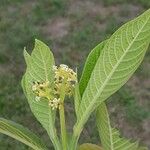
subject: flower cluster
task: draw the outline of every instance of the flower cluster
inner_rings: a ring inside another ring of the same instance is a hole
[[[60,95],[61,91],[62,93],[62,89],[63,89],[66,95],[71,96],[73,93],[73,89],[75,84],[77,80],[76,73],[66,65],[62,64],[59,67],[55,66],[53,66],[53,67],[55,74],[55,79],[54,84],[55,82],[55,88],[56,94]]]
[[[47,82],[34,82],[32,87],[32,91],[34,92],[36,96],[35,99],[36,101],[40,101],[41,98],[45,98],[48,99],[49,103],[49,106],[51,106],[53,110],[54,109],[59,107],[60,99],[55,98],[54,90],[50,87],[50,85],[49,81],[45,81]]]
[[[49,81],[45,81],[47,82],[40,82],[42,83],[38,82],[33,82],[32,90],[36,95],[36,96],[40,98],[41,97],[46,98],[50,99],[48,98],[52,98],[50,97],[52,92],[52,91],[49,87]]]
[[[38,101],[42,98],[46,98],[49,102],[49,106],[53,108],[51,109],[55,109],[60,108],[61,103],[60,96],[63,91],[66,94],[64,95],[70,96],[72,95],[74,86],[76,82],[76,73],[66,65],[62,64],[59,67],[55,66],[53,66],[53,70],[55,74],[54,86],[51,86],[49,82],[50,81],[40,82],[34,82],[32,86],[32,90],[33,92],[36,96],[35,100]]]

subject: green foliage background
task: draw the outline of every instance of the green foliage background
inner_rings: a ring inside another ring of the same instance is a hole
[[[57,64],[62,63],[68,64],[74,68],[77,66],[80,74],[86,57],[92,48],[96,46],[100,42],[108,37],[121,25],[139,14],[150,7],[150,2],[147,0],[133,0],[132,2],[128,0],[92,0],[45,0],[41,1],[31,0],[0,0],[0,117],[4,117],[20,123],[38,133],[49,145],[51,147],[48,137],[40,125],[32,115],[20,85],[21,78],[25,70],[25,64],[23,56],[23,47],[27,45],[27,49],[32,49],[34,41],[34,38],[40,39],[49,45],[55,56]],[[130,137],[136,139],[140,139],[143,143],[150,147],[149,138],[150,140],[150,129],[148,128],[150,117],[150,91],[150,71],[150,53],[148,51],[142,64],[135,74],[125,86],[110,98],[109,108],[114,125],[119,128],[126,137]],[[91,128],[93,125],[94,118],[92,116],[83,132],[80,142],[84,141],[89,142],[98,143],[98,133],[95,129],[96,127]],[[3,135],[0,135],[0,150],[7,150],[11,149],[20,150],[24,150],[28,149],[26,146]],[[74,122],[73,120],[74,115],[70,112],[71,116],[67,115],[68,121],[68,128],[69,130]],[[73,112],[72,103],[68,102],[66,111]]]

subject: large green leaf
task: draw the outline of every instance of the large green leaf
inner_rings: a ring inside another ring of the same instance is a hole
[[[111,126],[109,116],[107,109],[107,108],[104,102],[100,104],[97,110],[96,121],[97,119],[97,124],[99,132],[102,145],[102,147],[106,150],[140,150],[145,149],[147,148],[139,147],[138,142],[134,142],[134,143],[129,140],[125,139],[126,138],[121,138],[119,133],[117,129],[111,128]]]
[[[23,77],[22,82],[22,86],[25,94],[27,98],[31,109],[33,113],[37,119],[47,131],[47,132],[51,139],[56,149],[60,149],[60,144],[56,133],[55,124],[55,111],[51,109],[48,104],[48,101],[44,99],[41,99],[41,100],[37,102],[35,99],[35,95],[32,91],[32,88],[33,82],[37,81],[41,82],[44,81],[48,81],[52,84],[50,85],[53,86],[54,75],[52,69],[53,64],[54,66],[54,60],[53,55],[47,46],[42,42],[38,40],[36,40],[34,49],[31,55],[31,57],[25,50],[24,52],[24,56],[26,61],[27,67],[27,69],[25,74]]]
[[[79,83],[79,87],[81,96],[82,96],[86,88],[92,72],[99,57],[102,50],[103,49],[106,42],[107,41],[105,41],[101,43],[96,46],[90,53],[87,58],[83,69],[81,78]]]
[[[140,16],[124,25],[112,35],[104,47],[97,61],[92,73],[86,89],[82,97],[82,99],[78,112],[78,119],[74,129],[75,134],[79,134],[81,131],[85,123],[93,110],[105,100],[120,88],[131,76],[137,68],[141,62],[145,54],[146,50],[148,47],[150,40],[150,9],[144,13]]]
[[[11,137],[27,145],[35,150],[45,150],[47,149],[45,145],[42,142],[39,137],[38,137],[33,133],[29,130],[21,125],[18,124],[12,121],[7,120],[2,118],[0,118],[0,133],[2,133]]]

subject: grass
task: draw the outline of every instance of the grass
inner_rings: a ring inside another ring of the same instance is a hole
[[[33,48],[34,38],[40,39],[47,43],[51,48],[56,58],[56,63],[64,63],[68,64],[74,68],[77,66],[80,74],[83,67],[83,63],[90,50],[101,41],[107,38],[122,24],[131,18],[132,18],[150,6],[149,0],[135,0],[131,3],[130,1],[119,0],[115,1],[111,0],[106,0],[102,2],[95,0],[92,2],[89,0],[78,1],[68,0],[70,1],[62,0],[47,0],[43,1],[25,0],[20,1],[18,0],[1,0],[0,3],[0,90],[0,117],[4,117],[13,120],[30,128],[44,138],[50,149],[52,149],[47,135],[31,113],[28,105],[26,99],[23,94],[20,83],[22,75],[25,70],[25,64],[23,56],[23,49],[26,45],[29,51]],[[114,110],[112,114],[112,118],[118,117],[117,112],[124,113],[125,118],[129,123],[127,124],[133,128],[142,126],[142,122],[149,119],[149,112],[150,104],[147,102],[150,97],[148,93],[148,87],[143,83],[138,89],[134,88],[137,86],[132,82],[133,78],[129,82],[130,91],[127,86],[124,87],[110,99],[113,99],[111,105]],[[98,135],[96,130],[94,130],[95,126],[91,131],[91,124],[92,126],[95,118],[91,117],[82,135],[80,142],[90,142],[91,139],[94,143],[98,143]],[[3,135],[0,135],[0,147],[4,150],[10,149],[21,150],[27,149],[27,147],[22,144]],[[148,71],[150,56],[148,52],[143,63],[136,73],[134,77],[136,77],[138,81],[145,81],[149,82],[149,77],[150,75]],[[66,34],[62,37],[56,36],[58,38],[54,38],[56,33],[57,34],[65,30]],[[149,136],[143,137],[139,135],[143,143],[150,145],[143,140],[150,138]],[[137,6],[137,12],[132,11],[133,6]],[[55,33],[51,31],[52,26],[57,29]],[[59,24],[55,27],[53,23],[55,20]],[[139,102],[143,98],[144,104],[140,105]],[[140,95],[135,90],[142,91]],[[102,12],[99,8],[104,9]],[[120,111],[121,107],[124,111]],[[70,120],[69,125],[72,124]],[[122,129],[126,131],[126,128]]]
[[[108,5],[117,4],[121,4],[126,3],[124,4],[129,3],[132,1],[128,0],[114,0],[116,1],[112,0],[104,0],[104,2],[103,0],[104,4],[108,6]],[[149,8],[150,6],[150,1],[144,0],[133,0],[132,3],[136,5],[141,5],[146,8]]]
[[[119,104],[125,107],[125,113],[128,121],[132,123],[134,125],[138,124],[138,123],[143,121],[144,119],[148,119],[150,116],[150,112],[143,107],[138,104],[137,101],[137,100],[133,94],[130,88],[128,87],[124,87],[119,90],[117,94],[118,94],[117,103],[121,103]]]

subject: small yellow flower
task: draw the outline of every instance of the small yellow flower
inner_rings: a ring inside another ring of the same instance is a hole
[[[54,98],[54,99],[49,101],[49,106],[51,106],[53,110],[59,108],[60,104],[60,98],[56,99],[58,98]]]
[[[32,87],[32,91],[34,92],[36,96],[36,101],[37,99],[40,100],[38,99],[43,98],[52,99],[54,96],[53,92],[54,93],[53,89],[50,88],[50,86],[49,81],[45,81],[47,82],[40,82],[42,83],[38,82],[34,82]]]
[[[55,73],[55,92],[58,94],[60,94],[62,89],[63,88],[65,92],[66,95],[70,96],[72,95],[72,91],[77,80],[76,73],[66,65],[62,64],[59,67],[55,66],[54,65],[53,69]]]

